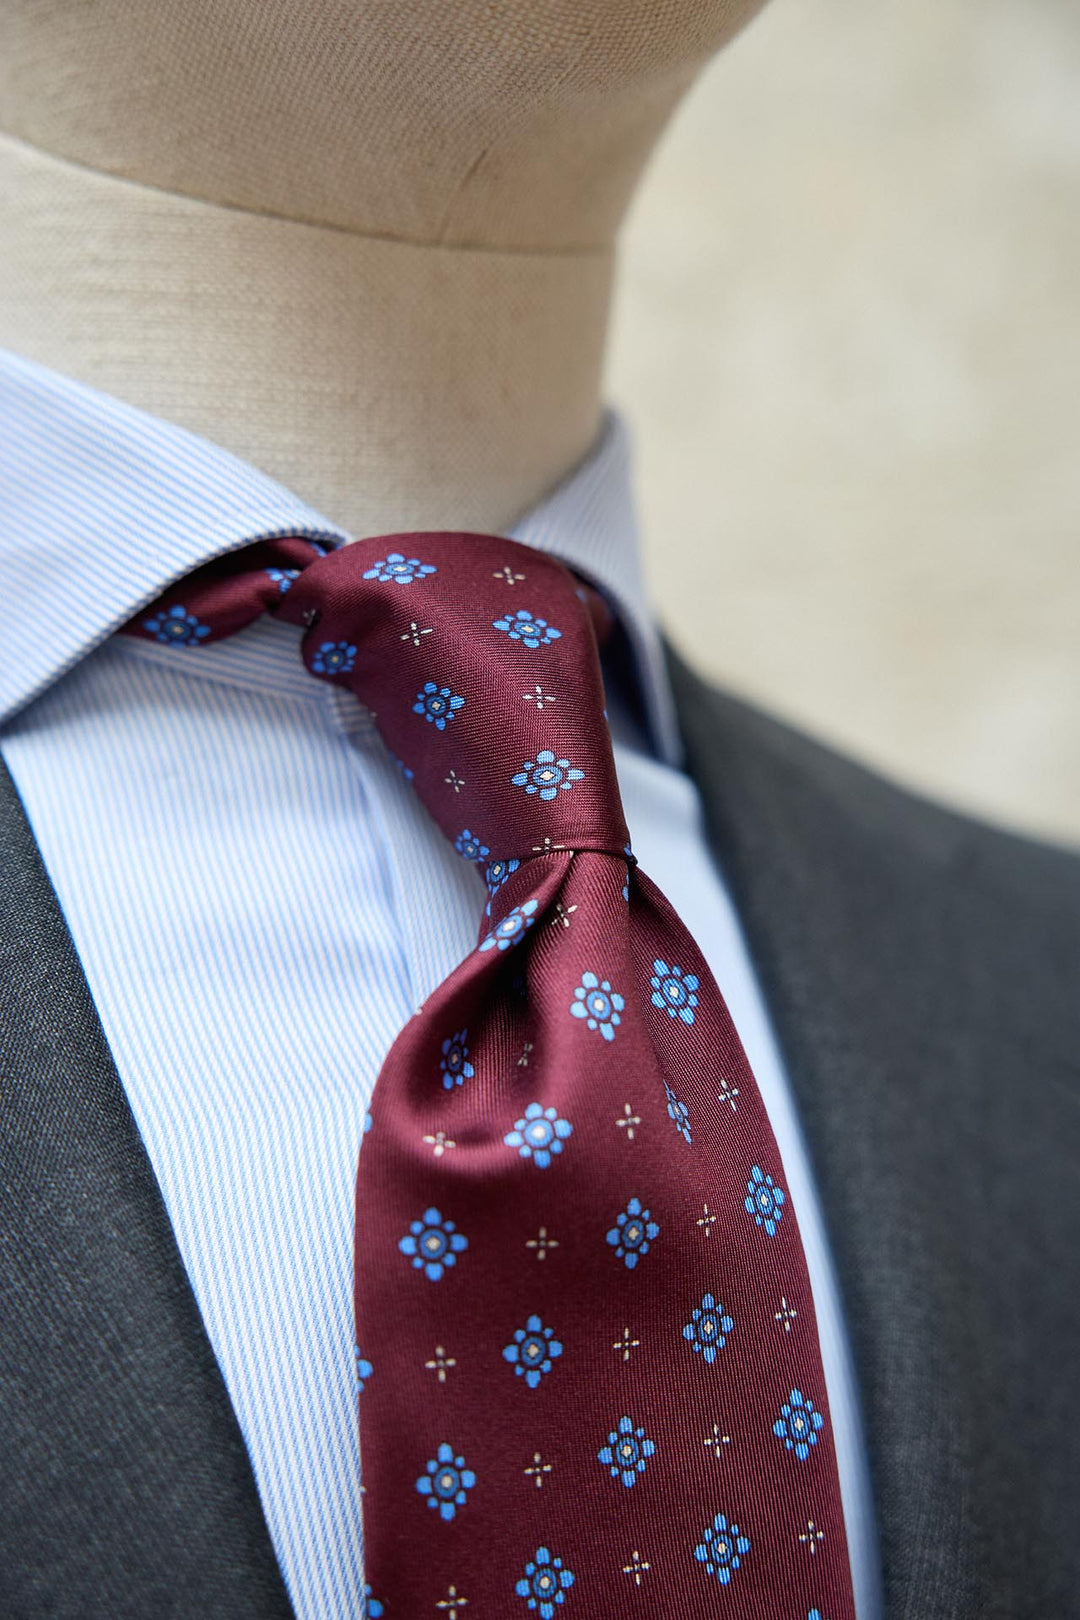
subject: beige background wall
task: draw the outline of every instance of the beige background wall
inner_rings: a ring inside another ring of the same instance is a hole
[[[906,780],[1002,822],[1080,842],[1080,12],[1067,0],[775,0],[696,85],[657,155],[623,237],[622,283],[613,333],[608,394],[626,409],[637,438],[638,478],[654,600],[682,648],[712,676]]]

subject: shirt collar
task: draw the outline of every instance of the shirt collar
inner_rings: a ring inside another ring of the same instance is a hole
[[[45,690],[172,582],[211,558],[261,538],[297,533],[338,544],[350,535],[279,483],[212,442],[28,359],[0,350],[0,723]],[[608,407],[593,447],[583,461],[505,534],[576,567],[607,594],[628,635],[655,748],[671,764],[682,752],[660,639],[646,601],[631,481],[631,436],[623,416]]]

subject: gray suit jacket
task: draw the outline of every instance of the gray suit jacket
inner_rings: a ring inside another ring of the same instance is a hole
[[[827,1219],[858,1371],[880,1530],[888,1620],[1061,1620],[1080,1615],[1080,858],[993,830],[914,797],[749,707],[709,689],[672,657],[680,718],[716,852],[738,904],[794,1084]],[[241,1437],[67,928],[9,775],[0,767],[0,1575],[0,1613],[5,1619],[280,1620],[291,1614]]]

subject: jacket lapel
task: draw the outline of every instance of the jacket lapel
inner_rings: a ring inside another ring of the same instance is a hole
[[[0,1612],[23,1617],[188,1615],[226,1620],[286,1620],[292,1613],[260,1507],[249,1459],[182,1264],[153,1173],[125,1098],[73,945],[9,773],[0,761],[0,1222],[6,1302],[0,1317],[0,1525]]]
[[[1075,1416],[1076,1346],[1079,1341],[1080,1027],[1080,863],[1068,854],[1006,835],[921,801],[742,703],[708,689],[672,654],[671,667],[690,764],[703,795],[713,848],[737,902],[789,1068],[828,1222],[860,1382],[876,1504],[889,1620],[1001,1620],[1070,1613],[1080,1582],[1076,1545],[1080,1429]]]

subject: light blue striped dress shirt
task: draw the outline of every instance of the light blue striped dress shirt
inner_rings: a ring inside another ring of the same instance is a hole
[[[354,696],[310,679],[297,654],[301,630],[266,618],[229,640],[193,651],[112,634],[175,578],[217,554],[273,533],[302,533],[338,544],[349,537],[292,494],[216,445],[0,349],[0,748],[19,790],[76,944],[250,1453],[268,1525],[299,1620],[352,1620],[362,1612],[363,1579],[351,1316],[354,1170],[366,1111],[382,1060],[408,1016],[473,947],[486,893],[478,871],[455,854],[408,787]],[[854,1378],[822,1217],[788,1081],[732,904],[704,840],[697,789],[679,769],[678,731],[661,649],[640,578],[626,423],[609,409],[591,455],[508,533],[579,568],[608,594],[631,641],[635,690],[609,693],[618,776],[636,854],[695,934],[725,995],[763,1093],[801,1225],[820,1333],[860,1620],[880,1615],[876,1539]]]

